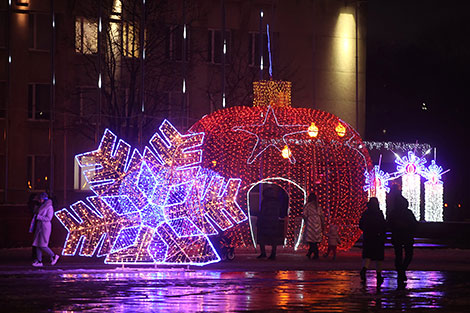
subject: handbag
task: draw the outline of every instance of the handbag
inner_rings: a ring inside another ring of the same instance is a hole
[[[34,214],[30,224],[29,231],[29,233],[34,233],[36,225],[37,214]]]

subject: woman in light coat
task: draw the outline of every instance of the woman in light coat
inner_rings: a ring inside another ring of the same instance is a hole
[[[307,256],[310,259],[313,252],[313,259],[318,259],[319,256],[318,245],[322,240],[322,236],[324,231],[324,218],[322,209],[318,205],[317,196],[313,193],[311,193],[308,198],[308,200],[303,209],[303,217],[305,222],[304,241],[308,243],[309,247],[308,251]]]
[[[42,256],[45,252],[51,259],[51,265],[55,265],[60,255],[56,255],[49,247],[48,248],[51,231],[51,221],[54,215],[54,212],[52,202],[48,197],[46,193],[40,193],[39,198],[40,206],[37,213],[34,218],[36,219],[36,223],[33,242],[32,246],[36,247],[37,253],[37,260],[34,261],[32,265],[36,267],[43,267]]]

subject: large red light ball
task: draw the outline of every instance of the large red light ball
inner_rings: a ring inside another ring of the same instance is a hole
[[[306,197],[311,191],[316,193],[327,224],[338,224],[341,238],[340,250],[350,249],[360,236],[361,232],[358,227],[358,222],[367,202],[367,194],[363,189],[365,181],[364,173],[372,168],[371,160],[359,134],[349,125],[332,114],[322,111],[304,108],[256,106],[258,107],[236,106],[214,112],[204,117],[193,126],[189,131],[205,133],[202,165],[217,172],[226,177],[237,177],[242,179],[238,202],[247,215],[252,216],[249,207],[248,194],[252,187],[260,182],[276,184],[285,189],[289,195],[289,211],[286,228],[286,246],[295,247],[301,242],[302,209]],[[253,226],[249,221],[230,229],[227,234],[237,246],[248,246],[253,245],[251,230]],[[309,136],[309,127],[313,124],[319,129],[315,137]],[[288,158],[283,158],[281,151],[286,145],[292,155]],[[344,136],[338,136],[337,128],[341,124],[344,128]],[[326,237],[320,246],[326,246]]]

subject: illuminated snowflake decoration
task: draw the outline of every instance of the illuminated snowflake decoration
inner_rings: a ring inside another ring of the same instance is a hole
[[[117,137],[109,130],[105,131],[98,149],[76,156],[78,163],[84,170],[85,176],[95,195],[87,198],[87,203],[80,201],[55,213],[68,232],[62,254],[69,256],[75,255],[105,257],[105,263],[120,264],[183,264],[204,265],[221,260],[208,237],[214,235],[248,219],[235,200],[242,180],[233,178],[227,180],[215,172],[201,167],[202,153],[201,147],[205,133],[180,134],[166,119],[159,128],[161,135],[156,133],[142,153],[135,149],[131,152],[131,146],[120,139],[116,145]]]

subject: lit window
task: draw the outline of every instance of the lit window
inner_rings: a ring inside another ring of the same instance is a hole
[[[50,175],[50,160],[49,156],[29,155],[27,158],[27,188],[30,190],[46,190],[48,186],[48,175]]]
[[[31,49],[49,51],[51,44],[51,36],[52,32],[51,29],[52,25],[51,20],[51,16],[48,14],[29,14],[29,48]]]
[[[85,171],[90,169],[93,167],[80,167],[76,159],[74,159],[74,189],[77,190],[90,190],[90,186],[87,181],[84,174]]]
[[[35,120],[49,120],[50,96],[50,84],[28,84],[28,118]]]
[[[223,54],[224,50],[224,39],[222,35],[222,30],[208,30],[208,56],[207,61],[211,63],[218,64],[222,63]],[[226,31],[225,40],[225,52],[226,50],[225,62],[228,63],[229,61],[230,41],[230,31]]]
[[[122,46],[123,55],[127,57],[131,57],[138,58],[139,56],[139,36],[134,26],[128,23],[124,22],[123,21],[122,30],[122,40],[123,48]]]
[[[77,53],[90,54],[94,54],[98,52],[98,24],[96,20],[83,18],[84,17],[77,17],[75,23],[75,50]]]

